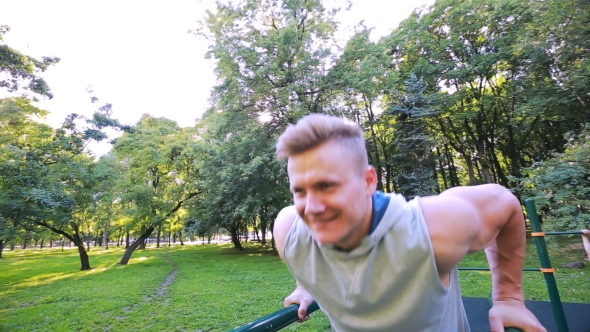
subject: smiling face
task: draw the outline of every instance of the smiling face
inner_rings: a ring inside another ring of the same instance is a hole
[[[312,149],[290,156],[288,160],[288,172],[291,190],[293,194],[295,207],[317,241],[323,244],[333,244],[342,249],[350,250],[358,246],[370,230],[372,207],[372,196],[376,189],[376,175],[373,167],[366,165],[359,165],[347,150],[346,146],[336,141],[331,140]]]

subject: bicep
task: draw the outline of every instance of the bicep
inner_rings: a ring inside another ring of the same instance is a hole
[[[294,222],[298,215],[296,210],[294,206],[289,206],[282,209],[277,216],[275,220],[273,231],[273,235],[278,252],[281,258],[284,259],[284,246],[286,238]]]

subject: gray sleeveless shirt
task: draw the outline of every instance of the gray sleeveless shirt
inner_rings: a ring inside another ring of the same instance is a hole
[[[330,245],[321,245],[314,240],[304,222],[299,218],[295,221],[286,238],[284,250],[285,261],[292,274],[313,297],[330,319],[333,331],[359,331],[466,332],[470,331],[462,301],[457,270],[452,271],[449,288],[441,283],[436,267],[430,237],[417,199],[407,202],[402,195],[393,194],[383,217],[373,232],[363,239],[360,246],[349,252],[341,251]]]

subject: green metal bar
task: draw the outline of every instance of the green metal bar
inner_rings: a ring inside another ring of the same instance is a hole
[[[463,271],[490,271],[490,268],[481,268],[463,267],[459,267],[458,270]],[[523,271],[532,272],[540,272],[541,270],[541,268],[523,268]]]
[[[569,332],[569,330],[563,309],[555,278],[553,273],[543,273],[548,289],[551,304],[554,314],[559,332]],[[541,226],[535,205],[534,199],[529,198],[525,200],[526,210],[531,223],[532,232],[542,232]],[[534,237],[534,238],[542,268],[546,269],[550,269],[552,268],[545,241],[544,237]]]
[[[278,331],[299,320],[298,315],[298,311],[299,305],[295,304],[289,306],[237,328],[230,332],[271,332]],[[314,301],[308,308],[307,313],[310,314],[318,310],[319,308],[318,304]]]
[[[545,232],[545,235],[580,235],[583,233],[580,231],[568,231],[564,232]]]

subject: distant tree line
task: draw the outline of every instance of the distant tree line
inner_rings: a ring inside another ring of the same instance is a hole
[[[26,239],[67,239],[78,247],[82,269],[90,269],[87,239],[121,242],[131,237],[121,263],[126,264],[135,250],[144,246],[147,238],[193,235],[208,239],[220,230],[228,234],[236,248],[242,248],[243,235],[254,230],[263,244],[279,210],[291,202],[285,164],[275,160],[273,143],[285,128],[310,112],[338,115],[357,123],[364,129],[371,164],[377,168],[379,190],[403,193],[407,198],[437,193],[453,186],[498,183],[510,188],[519,198],[534,197],[548,229],[571,230],[589,226],[590,186],[590,1],[559,0],[537,1],[468,0],[439,0],[431,7],[418,9],[389,34],[375,41],[371,39],[371,29],[361,23],[344,46],[336,41],[338,9],[327,9],[320,0],[248,0],[237,3],[218,3],[216,10],[209,12],[194,34],[209,41],[208,58],[214,60],[217,83],[210,97],[210,107],[194,127],[183,128],[173,121],[145,114],[134,126],[123,126],[114,118],[109,104],[99,107],[92,119],[70,114],[59,128],[50,128],[40,120],[47,113],[34,106],[35,97],[51,97],[50,89],[38,74],[59,61],[55,57],[36,60],[0,43],[1,88],[24,95],[0,100],[0,247]],[[106,139],[103,129],[109,127],[124,131],[110,153],[95,160],[85,149],[89,141]],[[0,41],[8,30],[5,26],[0,27]]]

